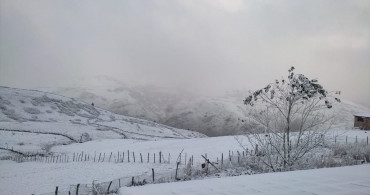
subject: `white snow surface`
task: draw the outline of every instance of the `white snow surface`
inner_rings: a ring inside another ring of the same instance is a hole
[[[355,116],[366,117],[370,117],[370,112],[361,112],[363,113],[357,113],[353,115]]]
[[[145,140],[155,140],[173,138],[184,138],[205,137],[204,135],[196,132],[175,128],[149,121],[116,114],[86,103],[62,96],[44,92],[3,87],[0,87],[0,130],[1,136],[0,141],[0,147],[12,149],[23,152],[45,153],[50,145],[54,145],[67,144],[72,142],[85,141],[100,139],[110,139],[125,138]],[[32,135],[45,135],[43,136],[33,136],[32,141],[29,140]],[[51,136],[45,136],[49,133],[54,134]],[[18,131],[27,131],[21,133]]]
[[[87,162],[61,163],[41,163],[35,162],[17,163],[12,161],[0,160],[0,195],[23,195],[38,194],[54,192],[56,186],[59,186],[59,191],[68,191],[70,185],[85,184],[91,184],[94,180],[99,183],[113,180],[125,176],[129,177],[144,174],[150,171],[153,166],[152,164],[128,163],[110,163],[106,162],[100,163]],[[156,164],[156,171],[167,170],[174,167],[167,164]]]
[[[235,154],[236,151],[243,151],[233,136],[225,136],[223,137],[195,138],[196,139],[169,139],[153,141],[148,141],[128,139],[115,139],[95,140],[83,143],[76,143],[68,145],[55,146],[50,149],[55,155],[62,154],[69,155],[70,163],[65,163],[26,162],[22,163],[18,163],[10,161],[0,161],[0,186],[1,194],[11,194],[13,195],[49,193],[55,191],[55,186],[59,186],[60,192],[64,189],[68,189],[69,185],[84,184],[91,184],[95,179],[99,182],[106,182],[123,177],[130,177],[144,174],[150,172],[153,167],[159,174],[165,172],[174,171],[179,153],[184,149],[182,156],[182,163],[180,168],[184,168],[185,161],[192,155],[194,156],[194,166],[197,166],[204,161],[200,155],[206,155],[212,161],[221,158],[221,153],[227,158],[229,150]],[[336,130],[327,135],[328,140],[333,138],[330,136],[337,136],[337,142],[345,142],[345,137],[348,136],[348,142],[355,142],[356,135],[359,142],[366,140],[367,135],[366,131],[356,130],[341,131]],[[112,152],[113,154],[111,162],[94,162],[90,160],[89,162],[71,162],[74,153],[79,153],[83,152],[91,157],[96,153],[106,153],[106,157]],[[159,150],[163,152],[165,162],[168,160],[168,153],[171,153],[170,159],[170,163],[158,164],[158,156]],[[125,152],[125,158],[123,163],[114,163],[118,151],[119,153]],[[127,150],[130,150],[131,163],[127,163]],[[139,162],[139,153],[143,153],[144,163]],[[136,158],[136,163],[132,162],[132,152],[135,152]],[[153,153],[157,153],[157,162],[153,163]],[[146,162],[147,153],[150,153],[150,163]],[[30,136],[29,140],[22,140],[26,143],[34,138]],[[247,179],[244,183],[249,183],[252,179]],[[206,186],[206,184],[199,184],[199,186]],[[331,177],[324,177],[328,179]],[[182,191],[175,191],[178,193]]]
[[[144,195],[148,194],[155,195],[223,195],[236,195],[253,194],[276,195],[280,194],[289,195],[310,195],[314,194],[325,195],[370,195],[370,164],[361,165],[345,167],[329,168],[310,170],[250,175],[222,178],[214,178],[197,181],[197,180],[173,183],[153,184],[137,187],[126,187],[120,188],[119,193],[122,195]]]
[[[43,92],[0,87],[0,148],[12,148],[17,151],[26,152],[50,152],[56,155],[65,155],[72,159],[74,153],[83,153],[92,156],[100,153],[113,154],[111,162],[92,162],[92,158],[87,162],[50,163],[42,162],[29,162],[17,163],[12,161],[0,160],[0,194],[6,195],[51,193],[55,190],[55,186],[59,186],[60,191],[68,189],[69,185],[84,184],[91,184],[95,179],[99,182],[108,182],[115,179],[146,174],[153,168],[159,173],[174,171],[176,158],[183,149],[182,162],[184,163],[190,156],[194,156],[194,166],[199,166],[199,163],[204,162],[201,155],[206,155],[212,162],[220,158],[223,152],[225,159],[229,152],[234,152],[243,150],[233,136],[205,138],[202,134],[170,127],[153,122],[115,114],[91,105],[65,97]],[[269,192],[284,194],[288,182],[299,185],[314,184],[318,180],[321,187],[318,191],[308,191],[312,188],[289,188],[293,194],[299,194],[310,193],[323,194],[331,192],[322,186],[327,180],[329,188],[357,190],[352,186],[357,185],[362,189],[367,186],[350,174],[357,174],[355,170],[337,172],[349,173],[348,179],[354,183],[348,183],[347,180],[335,179],[338,175],[328,176],[314,172],[311,176],[300,176],[306,171],[279,173],[274,176],[263,175],[259,176],[249,176],[221,179],[225,184],[212,183],[213,179],[209,179],[202,181],[192,181],[194,186],[185,186],[186,190],[173,190],[178,187],[170,188],[175,194],[198,194],[191,190],[203,187],[205,191],[199,190],[199,194],[221,194],[222,190],[230,190],[223,194],[247,194],[240,190],[256,195],[258,191],[248,191],[249,187],[260,187]],[[326,136],[328,141],[347,142],[364,141],[368,135],[367,131],[355,130],[330,130]],[[115,163],[117,153],[125,152],[127,157],[127,150],[136,154],[136,163],[130,162]],[[282,182],[277,184],[271,189],[267,185],[263,185],[256,181],[264,182],[263,177],[277,177],[269,183],[280,182],[279,174],[282,174]],[[164,156],[164,160],[168,161],[168,154],[170,153],[170,163],[157,163],[153,163],[153,154],[157,154],[161,151]],[[87,141],[83,143],[72,143],[70,138],[78,140],[83,133],[88,133],[92,141]],[[131,188],[129,189],[122,189],[124,194],[147,194],[152,191],[129,191],[142,188]],[[147,153],[150,153],[150,163],[140,163],[138,159],[141,152],[145,158]],[[361,166],[362,171],[359,178],[368,183],[370,179],[361,177],[369,169],[369,165]],[[0,157],[13,155],[8,150],[0,150]],[[284,182],[285,174],[293,174],[292,179]],[[31,131],[27,132],[6,131],[3,129]],[[352,192],[356,194],[364,194],[362,190]],[[248,142],[244,139],[244,147],[249,147]],[[153,188],[153,193],[163,193]],[[173,184],[163,184],[164,188]],[[315,177],[310,180],[304,180],[306,178]],[[353,191],[343,191],[347,194]],[[249,179],[237,180],[244,177]],[[176,183],[172,185],[181,185],[181,183]],[[57,133],[55,134],[42,134],[44,133]],[[191,139],[178,139],[180,138],[193,138]],[[235,187],[227,187],[227,184]],[[125,137],[130,139],[121,139]],[[163,187],[154,187],[160,189]],[[334,182],[331,186],[330,182]]]
[[[248,139],[244,136],[223,136],[221,137],[194,138],[192,139],[170,139],[154,141],[148,141],[124,139],[96,140],[84,143],[76,143],[68,145],[55,146],[50,151],[54,153],[65,154],[79,153],[83,152],[92,155],[95,153],[104,153],[108,154],[113,152],[114,156],[118,152],[125,152],[129,150],[138,154],[141,153],[145,154],[149,152],[151,154],[161,152],[165,155],[166,160],[168,153],[171,153],[171,163],[183,149],[182,155],[187,154],[187,157],[194,156],[194,162],[203,162],[201,155],[205,155],[210,159],[215,161],[221,158],[222,152],[226,156],[230,152],[243,151],[243,147],[251,149]],[[357,142],[365,142],[370,133],[362,130],[331,130],[327,132],[325,139],[329,142],[346,143],[346,137],[348,143],[355,143],[357,137]],[[236,140],[237,139],[243,144],[242,148]]]
[[[89,154],[94,157],[95,153],[104,153],[107,155],[113,152],[113,158],[117,158],[117,153],[127,152],[129,149],[131,157],[134,151],[137,159],[140,153],[142,153],[146,161],[147,157],[147,153],[150,153],[150,162],[153,162],[153,154],[156,153],[158,159],[159,152],[161,152],[166,163],[170,157],[170,163],[174,166],[179,155],[182,151],[182,163],[185,163],[192,155],[195,164],[204,162],[204,159],[200,156],[203,155],[214,161],[220,160],[223,152],[225,160],[230,152],[235,153],[238,151],[242,152],[243,150],[233,136],[225,136],[223,137],[197,138],[191,139],[178,139],[154,141],[145,141],[124,139],[106,140],[98,140],[80,144],[78,143],[69,145],[52,147],[51,151],[56,154],[66,154],[71,157],[74,152],[79,153],[84,152],[85,154]]]

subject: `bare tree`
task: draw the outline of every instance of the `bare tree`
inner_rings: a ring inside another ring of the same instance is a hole
[[[321,130],[327,129],[331,126],[333,117],[325,111],[332,108],[332,103],[337,102],[341,100],[332,96],[333,92],[330,93],[321,86],[316,79],[310,80],[302,74],[295,74],[292,66],[289,70],[288,80],[277,80],[273,83],[268,84],[265,88],[257,90],[252,93],[244,100],[244,104],[250,107],[250,117],[249,124],[254,130],[247,133],[249,141],[257,155],[260,155],[263,163],[274,171],[291,168],[297,160],[301,159],[304,155],[316,148],[323,145],[325,137],[325,132]],[[337,95],[341,92],[335,92]]]

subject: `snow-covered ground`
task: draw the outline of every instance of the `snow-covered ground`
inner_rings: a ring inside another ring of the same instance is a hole
[[[126,138],[146,140],[155,140],[173,138],[189,138],[206,137],[199,133],[167,126],[150,121],[115,114],[95,106],[66,97],[44,92],[3,87],[0,87],[0,148],[12,148],[20,152],[27,153],[47,153],[50,146],[55,145],[67,144],[75,142],[82,142],[99,139],[121,139]]]
[[[153,153],[157,153],[162,152],[166,161],[168,160],[168,155],[170,152],[170,162],[174,163],[182,150],[182,158],[185,163],[185,154],[188,158],[193,155],[195,164],[196,163],[204,161],[200,155],[204,155],[213,160],[220,159],[222,152],[225,156],[229,154],[229,150],[233,152],[239,151],[243,151],[243,149],[234,138],[233,136],[225,136],[223,137],[197,138],[191,139],[177,139],[154,141],[147,141],[123,139],[99,140],[62,146],[57,146],[51,149],[52,152],[58,154],[68,154],[71,156],[74,152],[79,153],[83,152],[91,156],[97,153],[106,153],[108,156],[112,151],[115,158],[118,151],[120,153],[130,151],[130,153],[134,152],[137,157],[141,152],[146,159],[147,153],[150,153],[150,158],[152,162]]]
[[[199,163],[205,162],[200,155],[206,155],[213,161],[220,159],[223,152],[225,160],[229,152],[243,151],[233,136],[226,136],[222,137],[218,137],[187,139],[169,139],[154,141],[149,141],[126,139],[114,139],[96,140],[83,143],[76,143],[68,145],[54,146],[50,151],[56,154],[68,154],[71,160],[73,153],[85,152],[83,154],[90,154],[90,159],[96,153],[106,153],[107,157],[112,151],[113,155],[112,159],[116,158],[119,151],[122,159],[122,152],[125,152],[125,158],[123,162],[117,163],[113,160],[110,162],[94,162],[91,160],[87,162],[54,163],[36,162],[31,162],[17,163],[10,161],[0,161],[0,189],[7,194],[24,194],[53,192],[56,186],[60,186],[60,191],[78,183],[85,184],[91,184],[95,179],[99,182],[106,182],[123,177],[129,177],[146,174],[150,174],[151,168],[155,169],[157,173],[172,171],[173,174],[175,167],[175,163],[180,152],[183,150],[182,157],[183,164],[179,166],[184,169],[185,155],[188,159],[192,154],[194,157],[194,166],[200,167]],[[368,135],[365,131],[357,130],[340,131],[329,131],[328,138],[332,135],[338,135],[337,140],[345,141],[345,137],[348,136],[348,142],[354,142],[357,135],[359,142],[365,140]],[[162,151],[166,163],[158,164],[158,158],[159,151]],[[144,163],[140,162],[139,153],[143,153]],[[127,162],[127,151],[130,150],[130,163]],[[157,157],[156,163],[153,163],[153,154],[156,153]],[[132,152],[135,152],[136,162],[133,162]],[[150,153],[150,162],[147,164],[147,153]],[[248,183],[254,179],[246,179],[241,183]],[[167,163],[168,159],[168,153],[170,153],[170,163]],[[206,184],[199,184],[200,187]],[[294,174],[292,173],[283,173],[286,174]],[[193,181],[196,183],[201,181]],[[198,186],[198,184],[193,185]]]
[[[200,155],[205,155],[213,162],[221,159],[222,153],[225,161],[230,153],[243,152],[243,147],[250,148],[248,140],[242,136],[237,137],[244,147],[239,145],[234,136],[214,137],[209,138],[199,133],[170,127],[149,121],[118,115],[88,104],[65,97],[43,92],[0,87],[0,157],[15,155],[7,149],[28,153],[46,153],[58,156],[69,157],[69,162],[50,163],[50,159],[42,158],[37,162],[26,162],[18,163],[6,160],[0,160],[0,194],[35,194],[52,193],[58,185],[61,192],[70,189],[70,185],[83,184],[91,185],[93,181],[100,183],[124,178],[123,182],[129,181],[131,177],[135,176],[145,177],[151,173],[151,169],[154,168],[157,176],[173,176],[180,151],[182,163],[179,168],[183,169],[191,156],[194,156],[194,166],[198,168],[205,161]],[[333,142],[365,142],[368,135],[367,131],[355,130],[330,130],[326,135],[326,140]],[[89,160],[76,162],[72,161],[73,156],[83,153]],[[104,162],[94,162],[93,157],[100,155],[105,156]],[[164,162],[158,163],[159,152],[161,152]],[[108,163],[107,160],[111,153],[113,158]],[[284,188],[276,184],[276,188],[283,190]],[[246,182],[242,182],[235,187],[236,189]],[[140,162],[141,153],[145,162]],[[130,150],[130,163],[127,154]],[[136,162],[133,162],[133,154],[136,158]],[[147,162],[147,154],[149,154],[149,162]],[[156,154],[156,162],[153,161]],[[357,181],[357,185],[363,185]],[[202,184],[194,184],[195,187]],[[212,190],[207,194],[213,194]],[[235,193],[231,191],[225,194]],[[121,161],[117,162],[118,157]],[[205,181],[213,181],[209,179]]]
[[[141,175],[151,171],[154,165],[157,172],[166,171],[174,168],[174,165],[164,164],[155,164],[157,165],[142,163],[144,164],[136,163],[95,163],[91,162],[77,163],[42,163],[34,162],[18,163],[11,161],[2,160],[0,163],[0,195],[25,195],[46,193],[53,192],[56,186],[59,186],[59,191],[68,191],[70,186],[70,185],[85,184],[92,184],[93,181],[100,182],[104,182],[123,177],[128,177]]]
[[[63,145],[54,147],[50,150],[57,154],[70,154],[83,152],[92,155],[96,153],[103,153],[110,154],[112,151],[114,156],[118,152],[125,152],[128,150],[135,152],[137,154],[141,153],[145,154],[149,152],[150,154],[155,153],[162,152],[167,160],[168,153],[171,153],[172,163],[175,157],[176,159],[178,155],[184,148],[183,155],[187,154],[188,157],[192,155],[194,156],[194,162],[202,162],[203,160],[201,156],[207,154],[208,158],[215,161],[221,158],[221,154],[228,155],[229,151],[234,152],[238,151],[242,152],[243,148],[238,143],[235,138],[239,139],[243,143],[243,147],[250,149],[248,139],[244,136],[224,136],[220,137],[197,138],[189,139],[169,139],[157,141],[148,141],[124,139],[96,140],[84,143],[76,143],[68,145]],[[356,136],[358,142],[365,142],[370,133],[362,130],[332,130],[327,132],[326,139],[332,142],[337,141],[345,144],[347,136],[347,143],[352,143],[356,142]]]
[[[176,194],[187,195],[232,195],[253,194],[276,195],[281,194],[288,195],[310,195],[314,194],[321,195],[370,195],[370,164],[345,167],[329,168],[310,170],[250,175],[222,178],[214,178],[210,179],[171,183],[157,184],[153,184],[137,187],[126,187],[120,188],[119,194],[124,195],[144,195],[148,194],[155,195],[172,195]]]

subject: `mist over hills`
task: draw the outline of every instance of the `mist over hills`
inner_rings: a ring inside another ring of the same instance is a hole
[[[244,105],[242,100],[248,95],[248,91],[234,91],[218,96],[204,96],[193,94],[189,92],[179,91],[153,86],[129,86],[117,80],[102,76],[82,80],[73,87],[64,87],[43,89],[59,94],[89,102],[93,102],[97,105],[112,112],[119,114],[140,118],[157,122],[178,128],[194,130],[205,134],[211,136],[231,135],[243,133],[247,128],[246,120],[248,119],[248,108]],[[370,109],[348,102],[344,101],[331,110],[336,113],[338,123],[336,123],[336,127],[347,128],[353,128],[353,114],[360,112],[368,112]]]

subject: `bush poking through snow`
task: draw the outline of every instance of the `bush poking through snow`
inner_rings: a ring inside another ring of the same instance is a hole
[[[300,170],[320,168],[346,166],[359,164],[366,163],[370,163],[370,146],[365,143],[355,143],[341,144],[332,144],[316,148],[308,153],[303,157],[296,161],[292,165],[290,170]],[[249,168],[253,171],[257,173],[273,172],[286,171],[284,168],[282,163],[278,160],[279,155],[271,155],[269,156],[261,154],[250,153],[247,155],[239,158],[240,163],[236,164],[238,156],[231,156],[232,161],[228,164],[233,166],[230,167],[236,167],[242,165]],[[276,169],[272,169],[269,163],[265,163],[266,158],[272,159],[270,163],[276,163],[272,165]]]
[[[29,107],[25,107],[24,110],[26,113],[33,114],[39,114],[42,112],[36,108]]]

